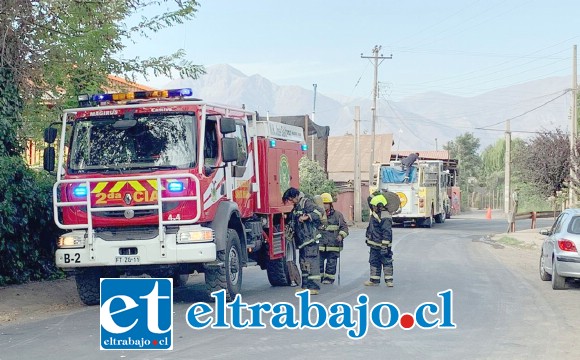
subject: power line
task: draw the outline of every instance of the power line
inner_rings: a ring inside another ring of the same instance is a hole
[[[552,102],[565,95],[573,89],[566,89],[563,93],[556,97],[540,105],[521,114],[505,120],[499,122],[494,124],[484,126],[476,129],[483,130],[487,130],[484,128],[486,128],[498,125],[506,122],[507,121],[515,119],[521,117],[538,109]]]
[[[550,132],[548,131],[533,131],[515,130],[510,130],[511,133],[521,133],[540,134],[546,134]],[[490,129],[474,128],[478,130],[489,131],[504,132],[507,130],[497,129]]]

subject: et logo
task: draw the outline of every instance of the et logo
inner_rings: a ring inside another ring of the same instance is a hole
[[[114,279],[101,279],[100,294],[100,350],[173,350],[173,278],[116,278]]]

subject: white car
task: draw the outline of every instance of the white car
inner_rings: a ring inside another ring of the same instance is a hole
[[[556,220],[551,229],[544,229],[539,232],[547,236],[542,245],[539,268],[540,276],[543,281],[547,281],[551,280],[552,288],[556,290],[566,289],[565,283],[567,278],[580,278],[580,255],[578,251],[580,248],[580,209],[565,209]]]

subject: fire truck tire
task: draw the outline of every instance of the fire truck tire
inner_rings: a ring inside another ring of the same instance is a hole
[[[218,251],[217,254],[218,261],[223,262],[223,266],[209,268],[205,270],[205,281],[208,294],[225,289],[227,301],[231,301],[235,296],[241,292],[242,276],[241,247],[239,237],[236,231],[228,228],[227,235],[226,247],[225,251]]]
[[[434,218],[436,223],[444,223],[446,218],[446,213],[444,212],[441,213],[436,215],[435,216]]]
[[[175,274],[173,277],[173,286],[174,288],[183,287],[187,284],[189,278],[189,274]]]
[[[75,277],[77,288],[78,293],[80,298],[83,303],[90,306],[99,304],[100,300],[100,272],[95,269],[90,269],[82,271],[76,274]]]
[[[422,226],[426,228],[432,228],[434,223],[433,212],[434,212],[432,208],[431,212],[431,216],[427,217],[422,220]]]
[[[276,260],[269,260],[267,266],[267,274],[269,282],[273,286],[288,286],[291,284],[291,280],[290,271],[288,263],[290,262],[296,264],[296,253],[295,246],[293,241],[286,241],[286,256],[280,259]]]

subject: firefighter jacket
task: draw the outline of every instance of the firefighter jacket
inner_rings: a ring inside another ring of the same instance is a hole
[[[343,247],[343,242],[338,240],[339,234],[344,240],[348,235],[348,227],[341,213],[331,208],[330,211],[326,212],[327,222],[320,227],[320,231],[322,236],[319,245],[320,251],[341,251]]]
[[[375,248],[385,248],[391,246],[392,236],[392,218],[388,216],[388,212],[384,211],[382,214],[378,214],[371,210],[371,215],[370,219],[369,224],[366,231],[366,242],[368,246]]]
[[[317,207],[313,201],[307,198],[301,193],[299,203],[295,204],[292,213],[292,223],[294,231],[294,238],[298,248],[302,248],[319,240],[320,235],[317,230],[320,225],[320,221],[323,213],[323,210]],[[298,218],[304,214],[308,215],[309,219],[302,222]]]

